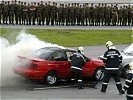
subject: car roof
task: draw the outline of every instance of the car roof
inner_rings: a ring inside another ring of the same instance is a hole
[[[133,43],[131,43],[131,44],[127,46],[127,47],[122,50],[123,52],[127,52],[131,49],[132,50]],[[129,50],[129,48],[130,48],[130,49]]]
[[[55,51],[61,50],[68,51],[76,51],[74,49],[62,47],[45,47],[41,49],[49,49]]]

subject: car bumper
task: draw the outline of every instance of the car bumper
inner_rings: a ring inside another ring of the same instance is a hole
[[[44,79],[44,75],[45,77],[44,72],[40,71],[37,71],[32,69],[22,68],[16,67],[14,68],[13,69],[14,73],[15,73],[22,76],[26,77],[30,79],[40,79],[38,80]]]

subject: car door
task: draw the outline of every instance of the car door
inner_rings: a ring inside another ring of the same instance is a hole
[[[70,77],[70,74],[68,70],[70,69],[70,62],[69,62],[65,53],[63,50],[58,50],[60,51],[57,51],[51,55],[52,64],[55,66],[55,70],[57,71],[60,78],[65,78]]]
[[[82,72],[83,76],[90,76],[90,75],[92,72],[93,67],[92,60],[91,60],[87,62],[86,63],[83,67],[83,71]]]

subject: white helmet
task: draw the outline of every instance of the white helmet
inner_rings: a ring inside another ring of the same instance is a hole
[[[131,67],[129,67],[132,71],[133,69],[133,61],[129,63],[129,66]]]
[[[108,47],[113,46],[113,43],[111,41],[107,41],[109,42],[106,42],[106,47]]]
[[[78,47],[77,50],[81,52],[79,53],[82,53],[83,55],[84,51],[84,48],[82,47]]]

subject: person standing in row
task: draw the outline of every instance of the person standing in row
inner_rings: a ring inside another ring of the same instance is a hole
[[[29,19],[28,12],[28,7],[26,3],[27,2],[24,2],[23,9],[22,8],[23,13],[21,14],[23,14],[23,18],[22,22],[25,26],[26,23],[28,26],[29,22],[28,24]]]
[[[3,24],[8,24],[8,12],[9,6],[8,2],[4,2],[6,3],[4,4],[2,9],[3,15]]]
[[[15,10],[15,4],[13,0],[11,4],[9,4],[9,24],[14,24],[14,20]]]

